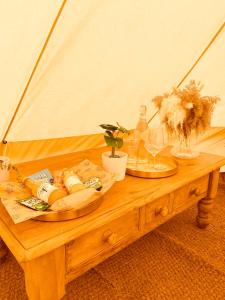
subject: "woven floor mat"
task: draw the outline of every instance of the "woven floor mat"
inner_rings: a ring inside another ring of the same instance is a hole
[[[176,300],[187,299],[225,299],[225,274],[214,268],[202,259],[171,240],[163,237],[158,232],[152,232],[139,240],[126,249],[110,258],[95,268],[100,274],[122,293],[126,295],[126,299],[157,299],[168,300],[172,299]]]
[[[112,285],[93,269],[92,269],[86,273],[67,285],[66,288],[66,295],[62,300],[87,300],[106,299],[117,300],[121,299],[121,296]],[[0,300],[29,300],[26,294],[25,287],[24,276],[23,271],[14,258],[10,253],[6,260],[0,267]],[[44,281],[43,279],[43,284],[45,284]]]
[[[220,184],[220,186],[216,200],[214,204],[213,214],[211,223],[207,229],[203,230],[196,227],[195,219],[197,214],[197,207],[196,205],[182,213],[178,215],[165,224],[162,225],[156,229],[156,232],[163,234],[175,242],[182,244],[184,248],[188,249],[196,254],[219,270],[225,273],[225,185]]]
[[[118,300],[122,299],[120,293],[116,291],[118,290],[112,286],[110,282],[103,278],[95,269],[92,269],[86,273],[67,285],[66,290],[66,294],[64,298],[63,296],[63,300],[102,300],[107,299],[114,300]]]
[[[28,299],[26,295],[25,288],[24,276],[23,271],[12,255],[13,254],[8,254],[6,259],[5,262],[0,265],[0,299],[3,300],[26,300]]]

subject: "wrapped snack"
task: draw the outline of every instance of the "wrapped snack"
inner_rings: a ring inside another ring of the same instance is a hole
[[[87,188],[93,188],[97,190],[98,191],[100,191],[102,188],[102,183],[99,177],[95,176],[94,176],[90,178],[84,182],[84,186]]]
[[[39,211],[44,211],[46,210],[51,206],[47,203],[46,202],[34,197],[31,197],[31,198],[20,200],[18,200],[18,204],[19,203],[32,209]]]
[[[56,211],[65,211],[69,210],[74,209],[74,210],[79,209],[92,202],[95,197],[99,195],[100,197],[101,193],[92,188],[87,188],[89,189],[84,189],[72,194],[69,194],[68,196],[58,200],[51,205],[51,210]]]
[[[48,169],[44,169],[36,173],[29,176],[30,179],[34,181],[35,179],[35,181],[39,181],[40,183],[40,181],[44,183],[44,182],[48,183],[52,183],[53,181],[53,177],[51,173]]]

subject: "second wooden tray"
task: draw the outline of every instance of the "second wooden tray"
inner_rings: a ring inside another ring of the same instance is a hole
[[[128,163],[126,171],[127,174],[130,175],[137,177],[148,178],[161,178],[171,176],[177,173],[178,167],[178,166],[177,162],[173,159],[169,157],[160,157],[160,165],[162,165],[166,168],[160,170],[156,169],[154,169],[151,162],[148,164],[143,164],[143,165],[135,163]]]

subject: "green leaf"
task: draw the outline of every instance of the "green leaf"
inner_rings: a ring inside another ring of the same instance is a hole
[[[118,129],[119,131],[126,134],[129,134],[129,129],[128,131],[125,127],[121,126],[117,121]]]
[[[110,124],[102,124],[98,126],[100,126],[100,127],[106,130],[113,131],[119,130],[118,129],[118,127]]]
[[[114,147],[115,147],[115,141],[113,140],[116,140],[112,137],[104,135],[105,143],[106,141],[107,146]]]
[[[119,137],[113,138],[115,137],[106,136],[105,134],[104,138],[107,145],[114,148],[121,148],[123,145],[123,139]]]
[[[116,145],[117,145],[116,148],[121,148],[123,145],[123,139],[119,137],[117,137],[116,139],[115,137]]]
[[[111,131],[107,130],[106,129],[106,133],[111,137],[113,137],[113,133]]]

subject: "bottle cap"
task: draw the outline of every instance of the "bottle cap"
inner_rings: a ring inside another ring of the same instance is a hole
[[[141,116],[145,116],[147,111],[147,109],[146,105],[141,105],[140,108],[140,112]]]

